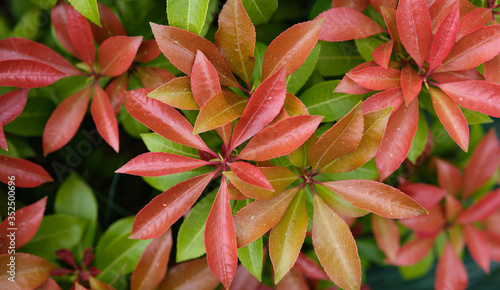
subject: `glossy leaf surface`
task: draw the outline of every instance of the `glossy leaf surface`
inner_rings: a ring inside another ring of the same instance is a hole
[[[89,24],[85,18],[76,10],[71,5],[67,11],[67,29],[69,38],[75,50],[78,54],[77,57],[79,57],[85,62],[91,66],[93,65],[95,58],[95,48],[94,41],[91,29]]]
[[[93,23],[90,23],[91,29],[92,29],[92,33],[96,42],[100,44],[109,37],[121,35],[126,35],[126,31],[120,22],[111,9],[101,3],[97,3],[98,13],[100,19],[101,25],[99,26]]]
[[[168,273],[157,289],[164,290],[176,289],[181,290],[197,289],[204,290],[211,290],[217,287],[220,283],[220,282],[209,269],[205,258],[202,258],[175,265]]]
[[[376,215],[371,215],[371,223],[372,229],[377,245],[383,252],[386,256],[389,262],[392,263],[394,262],[400,250],[400,241],[399,230],[395,222],[395,221]]]
[[[234,162],[229,165],[233,173],[240,179],[246,183],[269,190],[274,190],[272,186],[269,182],[264,174],[258,168],[251,164],[246,162]]]
[[[200,108],[195,99],[191,90],[191,83],[189,77],[183,77],[175,78],[157,88],[148,94],[148,97],[161,101],[173,107],[181,109],[190,110],[196,110]]]
[[[438,181],[441,188],[445,189],[451,194],[455,196],[458,194],[462,187],[462,176],[459,170],[454,166],[451,163],[438,159],[436,164],[437,168]]]
[[[201,51],[197,51],[190,78],[191,82],[191,88],[194,97],[197,103],[202,108],[208,100],[217,94],[221,92],[221,88],[219,82],[219,78],[217,74],[217,70],[215,68]]]
[[[351,8],[343,7],[338,8],[334,8],[326,11],[318,15],[316,19],[320,19],[326,17],[325,23],[324,23],[319,36],[319,40],[332,41],[342,41],[354,39],[361,39],[379,33],[384,32],[384,29],[374,21],[360,12]],[[338,28],[342,26],[342,30]]]
[[[468,275],[463,263],[458,256],[450,243],[446,242],[443,253],[437,265],[435,283],[435,289],[444,289],[447,287],[453,289],[466,289],[468,282]]]
[[[481,199],[476,203],[467,209],[461,212],[458,217],[457,222],[462,224],[475,222],[483,220],[494,214],[500,206],[500,190],[496,190],[489,193]]]
[[[128,70],[136,55],[138,49],[142,41],[142,36],[131,37],[125,36],[114,36],[107,39],[99,46],[98,53],[101,69],[101,73],[108,76],[118,76]]]
[[[29,91],[28,89],[19,89],[0,95],[0,122],[2,125],[6,125],[20,115],[25,107]]]
[[[396,112],[402,103],[404,99],[404,94],[401,88],[393,88],[395,89],[390,89],[376,94],[363,101],[363,113],[365,114],[386,108],[393,107],[392,112]]]
[[[25,253],[17,253],[14,255],[4,254],[0,256],[0,288],[5,289],[19,290],[26,289],[34,289],[43,283],[49,276],[50,272],[55,266],[55,265],[37,256]],[[15,283],[7,279],[12,276],[7,272],[11,270],[8,265],[11,261],[11,257],[14,257],[16,266],[15,277]]]
[[[205,22],[209,4],[209,0],[189,0],[186,2],[182,2],[171,0],[167,0],[167,13],[169,25],[184,29],[200,35],[203,26]]]
[[[64,48],[71,54],[78,57],[78,53],[73,46],[70,39],[68,32],[67,24],[68,20],[67,15],[68,8],[71,7],[65,2],[61,2],[52,8],[51,13],[51,21],[57,38]]]
[[[197,168],[207,164],[205,160],[196,159],[179,155],[161,152],[152,152],[139,155],[117,170],[116,172],[142,176],[159,176],[177,173]]]
[[[446,57],[452,48],[455,42],[456,37],[459,26],[459,5],[455,5],[450,13],[443,21],[440,25],[434,37],[430,51],[429,64],[429,70],[432,70],[439,66],[440,64]]]
[[[400,71],[389,67],[390,68],[385,69],[381,67],[369,67],[364,69],[357,71],[347,73],[347,76],[359,85],[365,88],[372,90],[385,90],[402,86],[400,85]]]
[[[109,97],[106,93],[99,85],[94,87],[94,92],[92,100],[90,109],[94,122],[99,133],[110,146],[117,152],[119,151],[119,145],[118,126],[116,118]]]
[[[413,100],[417,97],[421,89],[422,83],[422,79],[418,73],[412,68],[408,66],[401,69],[401,88],[403,91],[406,106],[410,105]]]
[[[51,84],[68,75],[48,65],[38,61],[17,59],[18,60],[6,60],[0,61],[0,86],[11,86],[25,88],[30,88],[43,87]]]

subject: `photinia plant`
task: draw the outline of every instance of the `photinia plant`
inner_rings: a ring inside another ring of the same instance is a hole
[[[334,8],[320,14],[318,18],[326,17],[320,36],[321,41],[342,41],[362,38],[382,39],[382,43],[372,51],[373,61],[363,63],[347,73],[335,91],[353,94],[362,94],[381,90],[363,102],[363,112],[369,112],[390,106],[394,108],[381,149],[375,157],[382,181],[397,169],[407,156],[417,129],[419,117],[419,104],[436,114],[448,133],[464,151],[468,151],[469,139],[468,123],[460,107],[499,118],[500,104],[497,97],[500,93],[497,64],[497,57],[500,52],[500,25],[488,25],[493,18],[491,1],[489,8],[477,8],[468,1],[412,1],[408,0],[396,1],[373,1],[344,1],[344,8],[334,4]],[[370,3],[382,17],[386,27],[385,29],[367,16],[361,13]],[[475,69],[484,63],[484,76]]]
[[[484,192],[483,186],[492,187],[485,184],[494,177],[500,164],[500,145],[493,129],[482,140],[477,146],[462,174],[458,168],[446,161],[437,159],[436,164],[439,186],[422,183],[403,182],[398,188],[416,200],[429,211],[429,215],[404,220],[399,222],[411,230],[413,239],[400,246],[399,241],[399,231],[397,226],[389,220],[372,218],[373,230],[379,246],[387,256],[386,262],[394,265],[405,266],[416,264],[427,256],[431,251],[434,245],[438,246],[439,260],[437,267],[435,283],[435,289],[450,287],[454,289],[463,289],[467,287],[468,277],[465,267],[460,258],[466,245],[473,259],[487,274],[490,270],[490,261],[498,261],[498,232],[497,227],[493,227],[493,222],[497,220],[500,207],[500,189]]]

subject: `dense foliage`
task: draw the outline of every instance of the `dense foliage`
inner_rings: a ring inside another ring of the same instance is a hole
[[[472,258],[486,276],[500,267],[500,192],[499,185],[500,144],[494,128],[500,115],[500,5],[496,0],[334,0],[296,1],[260,0],[166,0],[166,5],[157,1],[17,0],[3,4],[0,18],[0,173],[3,221],[0,225],[0,289],[337,289],[378,288],[370,279],[377,270],[383,277],[397,266],[401,277],[437,289],[463,289],[477,281],[462,258]],[[430,275],[434,283],[422,282]]]

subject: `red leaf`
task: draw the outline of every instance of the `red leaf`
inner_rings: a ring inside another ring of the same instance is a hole
[[[242,247],[252,242],[261,236],[278,223],[288,207],[288,206],[298,190],[298,186],[284,191],[272,199],[266,200],[258,200],[251,203],[239,211],[234,216],[234,222],[238,247]]]
[[[489,26],[484,27],[465,36],[457,41],[446,58],[443,62],[443,70],[448,71],[459,71],[471,69],[491,59],[500,53],[500,25]]]
[[[318,169],[321,171],[328,171],[328,167],[339,157],[355,151],[358,147],[363,136],[364,128],[364,121],[361,106],[362,105],[358,103],[347,115],[340,120],[325,133],[321,137],[312,147],[309,153],[310,162],[313,169]]]
[[[155,40],[146,40],[141,43],[141,44],[138,49],[137,54],[134,61],[145,63],[153,60],[157,58],[161,53],[161,52]]]
[[[476,8],[461,19],[460,23],[456,37],[457,40],[460,39],[466,35],[479,29],[487,25],[492,19],[492,10],[487,8]]]
[[[7,38],[0,41],[0,60],[14,60],[18,59],[31,60],[43,63],[54,68],[59,71],[69,75],[78,75],[80,73],[75,67],[59,54],[50,48],[42,44],[23,38],[11,37],[13,38]]]
[[[236,237],[228,194],[228,186],[223,176],[221,185],[207,220],[205,230],[205,246],[207,253],[207,261],[211,270],[218,279],[222,282],[226,289],[229,289],[235,274],[238,265]]]
[[[6,184],[8,184],[10,176],[14,176],[16,181],[15,182],[15,187],[21,187],[30,188],[35,187],[47,182],[53,181],[49,174],[40,166],[32,162],[26,160],[4,156],[0,156],[0,181]]]
[[[171,141],[184,145],[199,149],[204,151],[211,152],[199,136],[192,134],[193,130],[193,126],[175,109],[157,100],[147,97],[148,89],[139,89],[137,90],[127,92],[127,97],[125,103],[125,105],[129,113],[136,119],[155,132],[161,135]]]
[[[114,36],[105,40],[99,47],[98,54],[101,67],[101,73],[108,76],[118,76],[128,70],[136,55],[138,49],[142,41],[142,36],[131,37],[125,36]]]
[[[97,84],[94,88],[94,93],[90,109],[94,122],[99,133],[110,146],[117,152],[119,151],[119,144],[118,127],[115,115],[108,96],[104,90]]]
[[[500,85],[483,81],[470,80],[472,81],[455,82],[451,83],[439,84],[438,86],[451,98],[458,104],[468,109],[486,114],[495,117],[500,117],[500,100],[498,96],[500,93]]]
[[[434,185],[422,183],[405,183],[397,188],[408,195],[418,203],[424,207],[424,208],[429,209],[434,207],[444,198],[447,193],[447,191]]]
[[[370,3],[369,0],[337,0],[332,2],[332,8],[342,7],[346,7],[354,9],[360,12],[361,12],[368,7]]]
[[[234,128],[233,137],[230,151],[262,130],[278,115],[284,103],[286,96],[286,71],[284,65],[276,73],[262,82],[252,95],[240,119]]]
[[[0,95],[0,121],[1,125],[6,125],[17,117],[21,114],[26,104],[29,91],[29,89],[19,89]]]
[[[426,4],[424,0],[400,0],[397,9],[397,25],[401,42],[407,51],[421,69],[426,58],[428,51],[431,46],[433,36],[431,26],[431,19]]]
[[[190,170],[200,167],[207,164],[207,161],[192,158],[174,154],[161,152],[150,152],[139,155],[117,170],[115,172],[143,176],[159,176],[173,174]]]
[[[13,232],[12,228],[15,228],[15,248],[10,249],[18,249],[27,243],[36,233],[40,225],[46,207],[47,197],[45,197],[40,200],[28,206],[26,206],[16,211],[14,215],[10,215],[16,219],[12,220],[10,217],[6,217],[0,225],[0,251],[3,253],[8,253],[11,239],[9,235]],[[9,185],[9,190],[17,185],[17,180],[13,180],[12,185]],[[13,225],[8,223],[13,221]]]
[[[222,91],[216,69],[215,68],[201,51],[197,50],[196,55],[192,70],[192,73],[190,77],[191,85],[191,89],[194,97],[197,103],[200,108],[204,106],[207,101],[214,96]]]
[[[411,144],[416,132],[418,123],[418,102],[415,98],[408,107],[402,106],[390,117],[384,137],[379,151],[375,157],[380,176],[380,180],[384,180],[397,169],[406,158],[411,146]]]
[[[393,50],[397,53],[402,53],[403,51],[400,38],[399,35],[397,25],[397,18],[396,3],[394,3],[393,8],[386,7],[384,6],[380,6],[380,13],[383,17],[385,23],[389,34],[393,42]]]
[[[167,270],[167,267],[173,243],[171,230],[168,230],[167,232],[153,240],[146,248],[142,254],[140,259],[133,272],[131,278],[131,290],[146,289],[152,289],[158,286],[163,279]]]
[[[441,188],[446,189],[447,192],[454,196],[458,194],[462,188],[462,183],[463,179],[461,174],[459,170],[454,166],[450,163],[442,160],[438,158],[436,163],[437,169],[438,181]]]
[[[306,280],[304,276],[299,273],[297,269],[293,268],[277,283],[276,282],[275,289],[278,290],[287,290],[291,289],[298,290],[306,290],[310,289]],[[259,286],[258,290],[268,290],[268,288],[264,288],[261,286]]]
[[[287,118],[270,127],[266,128],[253,137],[238,156],[246,160],[263,161],[282,156],[290,153],[296,149],[301,145],[313,134],[323,117],[321,116],[314,116],[304,115]]]
[[[429,6],[429,13],[431,18],[432,24],[432,33],[435,34],[438,28],[441,23],[449,14],[457,2],[465,2],[461,0],[432,0],[432,3],[429,3],[428,8]],[[460,9],[461,14],[463,9]],[[428,2],[428,0],[425,1]]]
[[[251,164],[246,162],[234,162],[229,164],[232,171],[237,177],[248,184],[263,188],[271,191],[275,191],[269,182],[266,177],[258,168]]]
[[[298,257],[294,267],[296,269],[300,272],[306,277],[310,279],[319,280],[326,280],[330,279],[328,277],[323,270],[317,263],[307,256],[301,252]]]
[[[473,225],[464,225],[464,235],[466,244],[472,257],[477,264],[482,268],[485,273],[490,273],[490,252],[487,238],[482,231],[478,229]]]
[[[307,57],[316,44],[324,21],[319,16],[316,20],[300,23],[293,26],[288,29],[273,40],[268,47],[264,56],[262,67],[262,80],[266,79],[276,73],[284,65],[286,69],[286,76],[288,76],[299,68]]]
[[[472,194],[490,179],[491,179],[499,167],[500,161],[500,145],[498,139],[494,130],[490,130],[483,138],[474,151],[464,171],[463,192],[464,197],[468,197]]]
[[[0,86],[10,86],[26,88],[30,88],[41,87],[49,85],[68,75],[50,66],[40,62],[31,60],[5,60],[0,62]]]
[[[44,283],[37,287],[36,290],[61,290],[61,289],[57,283],[51,278],[47,278]]]
[[[255,61],[254,52],[255,48],[256,36],[255,28],[241,1],[237,0],[226,1],[219,16],[219,28],[215,35],[215,42],[233,72],[241,78],[245,83],[250,83]]]
[[[486,80],[486,81],[498,84],[500,84],[500,54],[498,55],[492,59],[486,62],[484,68],[484,76]],[[474,71],[476,71],[475,68]]]
[[[7,289],[17,290],[26,289],[34,289],[43,284],[46,279],[49,278],[50,271],[55,267],[55,265],[39,257],[25,253],[18,253],[14,254],[6,254],[0,255],[0,289]],[[9,264],[13,258],[15,262],[15,283],[11,281],[7,278],[12,277],[8,272],[10,268]]]
[[[4,150],[8,150],[8,145],[6,140],[4,130],[3,132],[3,127],[0,121],[0,147],[4,149]]]
[[[429,209],[429,215],[423,215],[407,219],[401,220],[399,222],[408,228],[413,230],[420,236],[433,237],[442,230],[446,223],[446,219],[442,205],[438,205]]]
[[[417,263],[421,260],[431,251],[434,244],[435,238],[418,238],[407,243],[400,248],[396,258],[395,259],[392,264],[399,266],[409,266]]]
[[[422,84],[422,79],[418,73],[414,69],[408,66],[402,68],[401,73],[401,88],[403,91],[406,106],[410,105],[411,102],[417,97],[420,92]]]
[[[446,242],[443,253],[437,264],[435,283],[435,289],[465,289],[468,283],[468,279],[467,272],[463,263],[460,259],[455,251],[449,242]]]
[[[377,111],[389,107],[394,107],[392,112],[396,112],[402,103],[404,99],[403,95],[403,91],[399,88],[394,88],[376,94],[363,101],[362,105],[363,113],[365,114]]]
[[[459,7],[458,3],[453,6],[452,11],[448,15],[442,22],[438,28],[434,37],[430,53],[429,62],[429,70],[433,70],[441,64],[441,63],[446,57],[454,45],[459,25]]]
[[[371,90],[369,90],[360,86],[347,76],[345,74],[343,78],[340,82],[335,89],[334,92],[339,93],[345,93],[354,95],[358,95],[365,94],[371,92]]]
[[[342,181],[323,182],[322,184],[355,206],[385,217],[395,219],[402,219],[416,216],[428,212],[409,197],[397,189],[379,182],[364,180],[342,180]]]
[[[111,9],[101,3],[97,3],[98,7],[99,16],[101,24],[101,28],[94,23],[90,22],[91,29],[96,42],[100,44],[110,37],[121,35],[125,36],[126,32],[122,25]]]
[[[92,87],[88,87],[65,99],[53,112],[46,124],[43,135],[43,151],[45,156],[61,148],[69,142],[73,138],[85,115],[90,97]]]
[[[186,290],[191,289],[208,290],[215,289],[220,283],[210,270],[208,266],[205,258],[201,258],[176,265],[170,270],[158,288],[161,290],[180,289],[184,289]]]
[[[53,25],[55,33],[59,41],[66,50],[71,54],[79,58],[80,58],[71,41],[68,32],[67,24],[68,20],[67,17],[69,5],[64,1],[59,3],[59,4],[53,7],[51,11],[51,21]]]
[[[439,83],[459,82],[463,81],[474,80],[484,80],[484,78],[475,68],[463,71],[441,72],[435,73],[437,72],[434,72],[429,76]]]
[[[108,96],[110,100],[111,106],[115,115],[119,112],[124,100],[128,85],[128,74],[124,74],[112,80],[110,84],[106,87],[105,91]]]
[[[174,27],[155,24],[151,22],[151,27],[159,48],[170,61],[173,65],[186,74],[190,76],[197,50],[203,52],[207,58],[217,70],[222,85],[235,87],[239,86],[230,69],[217,47],[211,42],[191,32]]]
[[[371,215],[371,224],[374,237],[378,247],[379,247],[386,256],[389,263],[393,263],[398,253],[400,246],[400,234],[397,226],[395,221],[376,215]]]
[[[74,49],[76,50],[79,55],[75,55],[92,67],[95,59],[95,47],[91,29],[89,24],[86,18],[80,14],[77,10],[70,6],[67,11],[67,29],[69,37]]]
[[[393,88],[400,87],[400,71],[389,67],[390,68],[385,69],[382,67],[370,67],[357,71],[351,71],[346,74],[347,76],[359,85],[365,88],[372,90],[385,90]]]
[[[442,91],[436,88],[430,87],[429,90],[432,100],[434,108],[441,122],[449,134],[460,147],[463,151],[467,152],[469,143],[469,129],[467,121],[461,110],[455,102]]]
[[[149,239],[158,237],[168,230],[172,224],[176,222],[194,204],[210,181],[217,172],[213,172],[191,178],[177,184],[161,194],[157,196],[149,203],[139,211],[134,221],[132,232],[130,236],[131,239]]]
[[[233,282],[231,286],[230,290],[235,290],[246,289],[257,290],[260,284],[259,280],[255,277],[241,264],[237,268]]]
[[[370,0],[371,5],[375,8],[375,10],[381,14],[381,6],[383,6],[387,8],[396,9],[397,4],[397,0]]]
[[[487,218],[495,213],[500,207],[500,189],[498,189],[489,193],[476,203],[469,208],[461,212],[458,217],[457,222],[463,224],[470,223],[487,219]]]
[[[170,81],[176,77],[172,73],[164,69],[155,67],[136,67],[137,72],[138,76],[145,88],[153,90],[156,89]]]
[[[361,39],[376,34],[384,32],[386,30],[383,28],[374,21],[360,12],[351,8],[343,7],[338,8],[334,8],[326,11],[318,15],[315,19],[319,19],[326,17],[325,23],[324,23],[319,36],[319,40],[330,41],[342,41],[354,39]]]
[[[372,55],[375,62],[386,70],[388,67],[389,62],[393,47],[393,42],[392,40],[383,43],[373,50],[373,51]]]

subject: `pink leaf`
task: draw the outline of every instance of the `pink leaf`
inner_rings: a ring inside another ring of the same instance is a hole
[[[110,146],[117,152],[119,151],[119,144],[118,127],[115,115],[108,96],[104,90],[97,84],[94,88],[94,93],[90,109],[94,122],[99,133]]]
[[[468,277],[467,272],[463,263],[460,259],[450,243],[446,242],[443,253],[437,265],[435,283],[435,289],[466,289],[468,282]]]
[[[343,78],[341,81],[337,86],[334,91],[334,92],[339,93],[345,93],[354,95],[358,95],[365,94],[370,92],[372,91],[360,86],[347,76],[345,74]]]
[[[393,263],[397,255],[400,248],[400,233],[395,221],[376,215],[371,215],[371,222],[373,234],[378,247],[379,247],[386,256],[388,261],[391,263]]]
[[[479,29],[487,25],[492,19],[492,10],[487,8],[481,8],[477,8],[472,11],[464,16],[461,20],[456,37],[457,40],[460,39],[466,35]]]
[[[0,148],[3,148],[4,150],[8,150],[8,145],[5,137],[5,133],[4,133],[2,124],[0,122]]]
[[[401,73],[401,87],[403,91],[406,105],[407,106],[417,97],[420,92],[422,84],[422,79],[418,73],[414,69],[408,66],[402,68]]]
[[[500,147],[498,139],[494,130],[490,130],[476,147],[464,171],[463,194],[466,197],[472,194],[490,179],[493,177],[499,166],[500,162]]]
[[[194,97],[197,103],[200,108],[204,106],[204,105],[209,99],[222,91],[216,69],[215,68],[201,51],[197,51],[190,78],[191,82],[191,88]]]
[[[0,60],[11,60],[20,59],[31,60],[43,63],[54,68],[59,71],[67,74],[68,75],[78,75],[80,73],[75,67],[59,54],[50,48],[42,44],[23,38],[11,37],[13,38],[7,38],[0,41]]]
[[[54,264],[50,263],[44,259],[30,254],[20,252],[13,254],[4,254],[0,255],[1,270],[0,279],[0,289],[10,289],[14,290],[35,289],[43,283],[49,277],[51,270],[56,267]],[[10,266],[6,265],[15,260],[15,283],[8,279],[10,277],[8,270],[10,271]]]
[[[112,80],[110,84],[106,87],[105,92],[109,96],[110,100],[111,106],[115,115],[117,115],[123,103],[127,89],[128,85],[128,74],[124,74]]]
[[[91,29],[96,42],[100,44],[110,37],[115,36],[121,35],[125,36],[126,32],[122,25],[111,9],[104,5],[98,2],[98,8],[99,16],[101,24],[101,28],[94,23],[90,22]]]
[[[53,7],[51,11],[51,21],[53,25],[55,33],[59,41],[66,50],[71,54],[76,57],[80,58],[71,41],[68,32],[67,24],[68,20],[67,16],[68,12],[68,8],[70,7],[67,3],[63,1],[64,2],[59,2],[59,4]]]
[[[99,47],[98,54],[101,67],[101,73],[108,76],[118,76],[128,70],[135,57],[142,40],[142,36],[133,37],[121,36],[114,36],[105,40]]]
[[[157,289],[197,289],[204,290],[215,289],[220,283],[210,270],[204,257],[200,259],[193,260],[175,265],[172,269],[170,269],[165,278]]]
[[[317,263],[307,256],[301,252],[298,257],[294,266],[295,269],[302,273],[305,277],[316,280],[326,280],[330,279],[328,277],[323,270]]]
[[[451,98],[458,104],[468,109],[486,114],[495,117],[500,117],[500,98],[497,97],[500,95],[500,85],[484,81],[474,80],[440,84],[437,86],[440,88]]]
[[[153,60],[157,58],[161,53],[161,52],[155,40],[146,40],[141,43],[141,44],[138,49],[137,54],[134,61],[145,63]]]
[[[412,265],[417,263],[421,260],[431,251],[434,244],[435,238],[418,238],[407,243],[400,248],[396,258],[393,262],[394,265],[401,266],[407,266]]]
[[[127,97],[125,103],[125,105],[128,111],[132,116],[155,132],[161,135],[171,141],[205,151],[210,152],[211,150],[209,149],[198,135],[193,135],[193,126],[175,109],[157,100],[147,97],[148,89],[139,89],[137,90],[127,92]]]
[[[123,173],[141,176],[159,176],[173,174],[190,170],[200,167],[207,164],[207,161],[192,158],[174,154],[161,152],[148,152],[140,155],[134,158],[115,172],[119,173]]]
[[[45,197],[40,200],[32,204],[15,211],[15,214],[11,215],[14,219],[7,217],[4,220],[0,225],[0,251],[3,253],[8,253],[11,239],[9,235],[10,235],[12,231],[11,228],[16,228],[15,233],[15,248],[10,249],[18,249],[27,243],[36,233],[40,225],[46,207],[47,197]],[[16,186],[17,180],[12,180],[12,187]],[[14,221],[13,225],[8,223]]]
[[[380,180],[386,179],[389,175],[395,171],[406,158],[411,146],[411,144],[416,132],[418,123],[418,103],[415,98],[408,107],[402,106],[390,117],[384,137],[379,151],[375,157],[380,176]]]
[[[235,126],[231,146],[231,150],[250,138],[266,127],[279,113],[284,103],[286,96],[286,78],[285,76],[286,70],[283,65],[277,72],[262,82],[252,95],[239,121]]]
[[[347,76],[359,85],[365,88],[372,90],[385,90],[402,86],[400,85],[400,71],[389,67],[390,68],[385,69],[382,67],[370,67],[357,71],[351,71],[346,74]]]
[[[145,88],[153,90],[158,88],[176,77],[170,72],[164,69],[155,67],[144,67],[136,67],[138,76],[142,83]]]
[[[376,34],[384,32],[386,30],[383,28],[374,21],[360,12],[351,8],[343,7],[338,8],[334,8],[326,11],[318,15],[315,19],[319,19],[326,17],[325,23],[324,23],[319,36],[319,40],[330,41],[342,41],[354,39],[361,39]]]
[[[434,108],[441,122],[449,134],[460,147],[463,151],[467,152],[469,143],[469,129],[467,121],[461,110],[456,103],[441,90],[436,88],[430,87],[429,90],[432,100]]]
[[[500,205],[500,189],[498,189],[489,193],[476,203],[469,208],[461,212],[458,217],[457,222],[463,224],[484,220],[492,215],[499,209]]]
[[[67,98],[54,110],[45,127],[43,135],[43,150],[45,156],[61,148],[69,142],[73,138],[85,115],[90,97],[92,87],[88,87],[74,94]]]
[[[2,125],[6,125],[17,117],[21,114],[24,108],[27,101],[27,97],[30,89],[19,89],[0,95],[0,122]]]
[[[473,225],[464,225],[463,232],[465,239],[466,244],[472,257],[477,264],[482,268],[485,273],[490,273],[490,254],[488,242],[487,238],[482,231],[478,229]]]
[[[422,183],[406,183],[397,187],[403,192],[408,195],[417,202],[425,208],[428,209],[435,207],[445,196],[447,193],[447,191],[434,185]]]
[[[30,88],[43,87],[51,84],[68,75],[50,66],[40,62],[31,60],[5,60],[0,62],[0,86],[10,86],[26,88]]]
[[[163,193],[157,196],[138,213],[134,221],[132,232],[130,236],[131,239],[149,239],[158,237],[168,230],[172,224],[176,222],[194,204],[210,181],[211,181],[216,172],[212,172],[191,178],[175,185]]]
[[[258,168],[251,164],[246,162],[234,162],[229,164],[232,171],[237,177],[248,184],[263,188],[271,191],[275,191],[264,174]]]
[[[441,64],[441,63],[446,57],[454,45],[458,29],[459,23],[459,5],[455,3],[454,7],[447,17],[443,20],[435,34],[434,39],[432,43],[429,60],[429,70],[433,70]]]
[[[428,51],[431,46],[433,36],[431,26],[431,19],[426,4],[424,0],[401,0],[398,5],[397,12],[397,25],[401,42],[407,51],[412,57],[421,69],[426,58]]]
[[[393,47],[393,42],[392,40],[383,43],[376,48],[374,50],[372,54],[374,61],[379,65],[385,69],[389,68],[388,67],[389,62]]]
[[[403,95],[403,91],[399,88],[394,88],[376,94],[372,96],[367,99],[362,103],[363,113],[365,114],[383,109],[390,107],[394,107],[392,112],[396,112],[404,100]]]
[[[95,58],[95,49],[94,40],[92,35],[92,31],[88,22],[86,18],[80,14],[77,10],[70,6],[67,11],[67,29],[69,37],[74,49],[77,51],[78,55],[81,59],[91,66],[93,65]]]
[[[462,188],[463,177],[458,169],[450,163],[442,160],[438,158],[436,163],[437,169],[438,180],[440,187],[444,189],[449,193],[454,196],[458,194]]]
[[[401,220],[399,222],[408,228],[413,230],[420,236],[433,237],[442,230],[446,223],[445,214],[442,205],[438,205],[428,210],[429,214],[427,215],[422,215],[415,217],[407,219]]]
[[[9,183],[9,177],[15,176],[15,187],[21,187],[30,188],[35,187],[47,182],[53,181],[50,175],[40,166],[32,162],[26,160],[4,156],[0,156],[0,182],[7,184]]]
[[[500,54],[498,55],[492,59],[486,62],[484,68],[484,76],[486,80],[486,81],[498,84],[500,84]]]
[[[224,177],[222,183],[207,220],[205,230],[205,245],[207,252],[207,261],[211,270],[218,279],[222,282],[226,289],[229,289],[236,272],[236,269],[238,265],[236,237],[228,194],[228,188]]]
[[[429,76],[433,79],[439,83],[443,83],[458,82],[472,80],[484,80],[484,77],[474,68],[471,69],[463,71],[441,72],[434,72]]]

